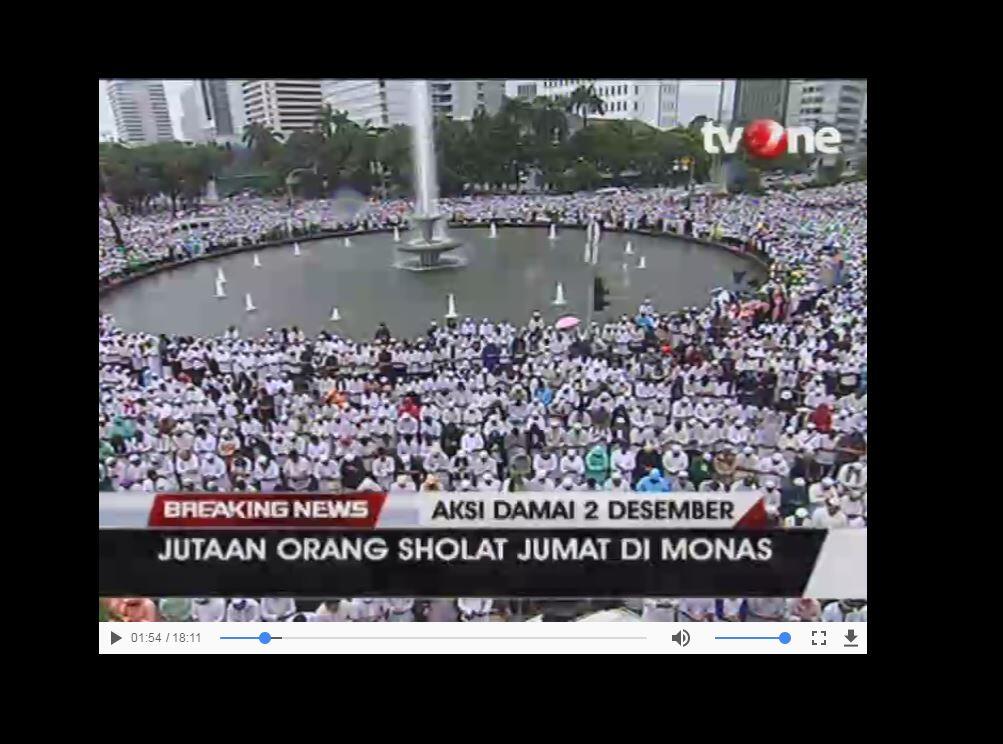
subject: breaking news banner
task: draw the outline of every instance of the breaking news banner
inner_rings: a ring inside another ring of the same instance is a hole
[[[819,530],[770,528],[761,494],[756,492],[708,493],[396,493],[306,494],[132,493],[100,493],[100,593],[105,596],[505,596],[516,597],[759,596],[866,597],[866,529]]]

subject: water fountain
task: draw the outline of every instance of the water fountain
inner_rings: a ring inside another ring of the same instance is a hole
[[[250,293],[246,293],[245,298],[245,312],[253,312],[257,310],[253,303],[252,298]]]
[[[217,279],[215,286],[215,297],[219,299],[226,298],[226,294],[224,289],[223,282]]]
[[[341,316],[337,307],[333,307],[329,320],[332,322],[336,322],[341,320]]]
[[[259,255],[256,253],[253,258],[253,265],[255,268],[259,268],[262,266],[260,260]]]
[[[456,319],[458,315],[456,308],[454,295],[451,292],[448,296],[447,306],[447,314],[444,316],[448,319]]]
[[[294,242],[294,256],[301,256],[301,251],[300,246],[298,242]]]
[[[555,298],[551,305],[558,306],[562,306],[567,304],[564,292],[563,284],[559,282],[557,284]]]
[[[633,253],[632,245],[631,241],[628,240],[625,247],[625,255],[632,255]]]
[[[217,271],[217,283],[226,283],[226,279],[221,267],[219,267]]]
[[[398,246],[397,250],[412,255],[394,264],[399,268],[415,271],[423,271],[464,266],[466,262],[460,257],[442,255],[461,246],[460,242],[445,235],[444,217],[437,212],[437,201],[438,191],[436,178],[431,105],[427,80],[414,81],[412,92],[412,114],[414,121],[414,135],[413,148],[415,167],[416,210],[410,217],[412,223],[417,227],[420,237]]]
[[[556,227],[552,222],[549,229],[549,240],[556,240],[557,235],[556,234]]]

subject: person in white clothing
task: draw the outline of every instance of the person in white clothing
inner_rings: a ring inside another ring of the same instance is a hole
[[[260,605],[261,619],[266,622],[284,621],[296,612],[296,603],[293,598],[285,597],[278,598],[261,598]]]
[[[393,457],[384,452],[372,463],[372,473],[374,478],[383,490],[388,489],[392,483],[396,465]]]
[[[413,493],[417,491],[417,488],[412,478],[410,478],[405,474],[401,473],[391,485],[389,489],[389,493]]]
[[[488,598],[458,598],[456,603],[460,613],[460,618],[461,622],[485,622],[490,620],[490,616],[493,603],[493,600]]]
[[[821,529],[842,528],[847,526],[847,515],[841,510],[841,499],[837,496],[833,496],[826,500],[824,507],[818,507],[812,515],[812,525],[817,529]]]
[[[741,612],[744,598],[722,598],[721,619],[728,622],[736,622],[741,620]]]
[[[584,477],[585,469],[585,465],[583,460],[576,450],[572,448],[560,459],[560,470],[563,476],[571,476],[579,481]]]
[[[830,498],[838,495],[835,486],[834,482],[831,478],[825,477],[819,482],[809,486],[808,493],[810,505],[815,508],[820,507]]]
[[[210,481],[214,481],[222,487],[226,488],[226,468],[224,462],[216,455],[214,451],[209,451],[203,455],[200,473],[202,477],[203,487]]]
[[[256,460],[252,475],[253,480],[257,482],[262,493],[269,493],[275,491],[280,479],[280,472],[279,467],[276,461],[261,454]]]
[[[390,598],[386,600],[387,606],[387,613],[386,620],[389,622],[414,622],[414,610],[415,600],[412,598]]]
[[[679,609],[681,614],[680,620],[700,622],[711,621],[716,620],[716,615],[715,600],[710,598],[694,598],[690,599],[684,599],[680,601]]]
[[[286,484],[291,491],[301,492],[305,492],[309,487],[313,469],[311,463],[305,458],[301,457],[298,451],[294,449],[289,453],[289,458],[282,467],[282,471],[285,476]]]
[[[380,622],[385,621],[387,612],[387,607],[383,600],[371,598],[354,598],[350,600],[348,611],[348,620],[351,622]]]
[[[866,462],[857,461],[846,463],[840,467],[837,475],[837,479],[841,486],[848,491],[853,490],[862,491],[866,490],[867,480],[867,471]]]
[[[196,598],[193,603],[193,609],[195,620],[199,622],[223,622],[227,614],[227,604],[225,599],[221,598]]]
[[[628,492],[631,490],[629,480],[624,477],[619,471],[614,471],[606,481],[604,485],[604,490],[614,492]]]
[[[673,444],[667,452],[663,455],[662,460],[665,474],[676,473],[687,470],[689,466],[689,456],[684,452],[679,444]]]
[[[642,603],[643,607],[641,619],[646,622],[680,622],[679,610],[680,600],[672,598],[645,598]]]
[[[257,600],[249,598],[236,598],[231,600],[226,610],[226,622],[259,622],[261,619],[260,607]]]

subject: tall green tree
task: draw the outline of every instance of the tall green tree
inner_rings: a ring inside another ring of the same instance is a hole
[[[583,120],[583,125],[587,127],[589,114],[597,114],[601,115],[605,114],[605,105],[603,99],[597,94],[593,85],[587,86],[580,86],[572,92],[567,102],[568,110],[581,116]]]

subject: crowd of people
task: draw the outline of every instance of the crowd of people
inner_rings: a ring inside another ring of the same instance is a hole
[[[560,221],[733,238],[769,257],[770,278],[754,292],[717,291],[705,307],[663,312],[647,299],[634,315],[597,322],[579,332],[557,331],[536,312],[522,325],[471,319],[431,324],[420,338],[399,339],[382,323],[371,340],[341,338],[326,332],[312,339],[295,327],[269,331],[257,338],[241,338],[234,328],[215,338],[126,333],[108,316],[100,316],[99,489],[112,490],[332,491],[361,489],[400,491],[672,491],[763,490],[769,521],[787,527],[861,528],[867,522],[866,182],[821,189],[696,201],[690,208],[656,190],[567,196],[513,196],[442,200],[441,209],[454,221]],[[229,241],[286,223],[288,208],[260,200],[237,199],[222,207],[201,241]],[[363,229],[402,223],[410,207],[404,202],[360,205],[352,224]],[[345,219],[343,205],[321,202],[298,206],[296,217],[314,225]],[[134,227],[148,257],[160,257],[172,239],[143,223]],[[102,234],[102,276],[114,275],[120,259]],[[722,608],[720,599],[712,615],[721,619],[742,616]],[[748,600],[745,613],[759,618],[759,600]],[[331,615],[352,619],[352,601]],[[823,617],[823,608],[812,605],[804,618]],[[239,607],[264,607],[264,601],[246,599]],[[146,615],[160,611],[138,599]]]
[[[238,195],[201,208],[197,213],[177,213],[162,210],[143,215],[119,215],[117,221],[122,240],[121,245],[108,218],[109,204],[99,204],[99,282],[112,283],[123,276],[169,262],[183,261],[205,253],[313,233],[347,230],[406,229],[414,203],[403,199],[384,201],[366,200],[357,195],[345,194],[329,199],[299,202],[290,207],[285,200]],[[768,237],[757,204],[765,197],[737,196],[721,199],[705,194],[690,200],[676,192],[660,188],[597,194],[523,195],[516,194],[440,199],[439,211],[453,223],[507,222],[512,223],[556,223],[581,226],[600,219],[606,228],[683,232],[687,227],[696,235],[726,240]],[[849,185],[830,195],[785,200],[779,193],[764,198],[794,205],[836,206],[855,199],[861,185]]]

